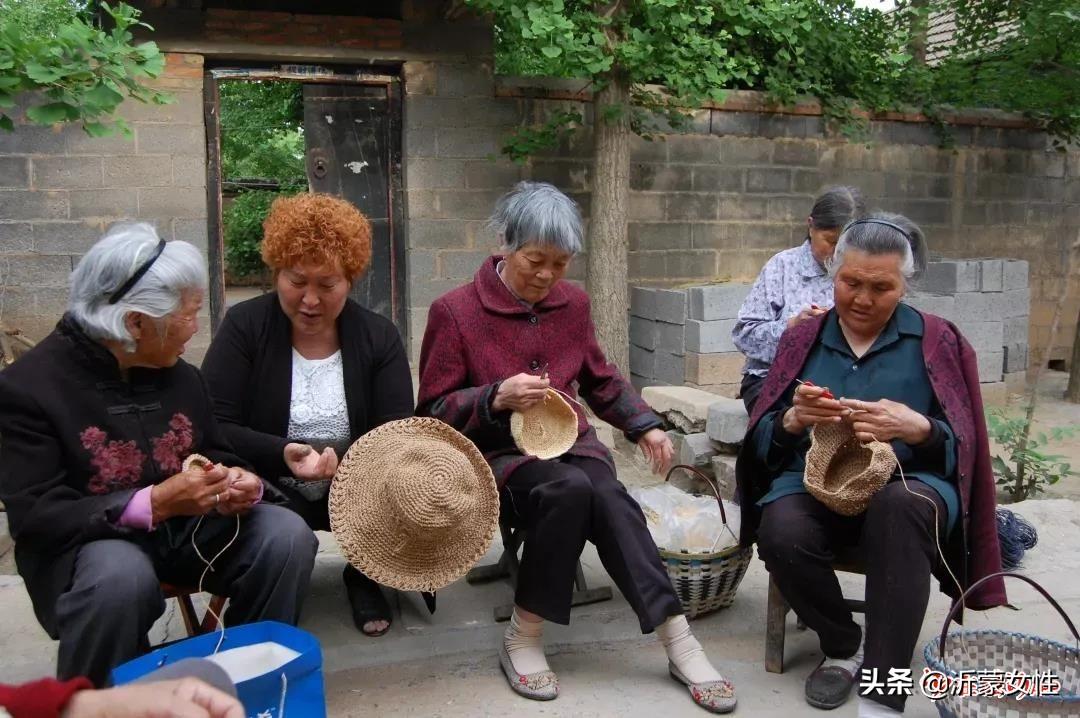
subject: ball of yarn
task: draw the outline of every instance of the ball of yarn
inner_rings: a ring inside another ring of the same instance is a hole
[[[1037,532],[1033,525],[1021,516],[1005,508],[998,507],[996,511],[996,518],[1003,569],[1012,570],[1019,567],[1026,551],[1032,548],[1037,544],[1038,538]]]

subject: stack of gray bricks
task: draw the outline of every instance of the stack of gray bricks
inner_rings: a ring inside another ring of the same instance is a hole
[[[677,289],[632,288],[630,320],[630,361],[632,380],[637,387],[663,385],[686,385],[725,397],[735,397],[738,392],[744,358],[736,349],[731,338],[738,311],[751,285],[725,283]]]
[[[1028,284],[1028,261],[1000,259],[972,259],[968,260],[943,260],[931,262],[917,289],[905,300],[912,306],[952,321],[977,352],[980,381],[984,396],[992,403],[999,403],[1009,391],[1022,387],[1028,366],[1028,346],[1030,306],[1030,290]]]

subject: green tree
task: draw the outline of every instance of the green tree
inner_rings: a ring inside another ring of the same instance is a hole
[[[220,83],[220,107],[222,174],[225,179],[255,178],[274,179],[284,184],[304,183],[306,174],[304,159],[303,108],[302,85],[297,82],[271,81],[234,81]]]
[[[883,109],[897,103],[896,88],[919,83],[920,68],[907,51],[907,40],[880,11],[855,8],[853,0],[618,0],[600,3],[572,0],[466,0],[475,8],[492,14],[496,23],[498,70],[581,78],[594,88],[593,167],[587,276],[598,337],[610,359],[625,371],[628,363],[626,210],[629,186],[630,139],[634,132],[647,136],[667,123],[679,124],[685,109],[723,99],[726,90],[737,88],[765,89],[777,103],[789,101],[801,94],[816,94],[831,117],[854,121],[853,102],[869,109]],[[582,118],[571,111],[555,114],[545,126],[524,131],[506,145],[508,153],[519,156],[581,125]]]
[[[158,77],[165,67],[164,57],[154,42],[133,43],[132,29],[138,26],[149,27],[138,21],[140,12],[122,2],[113,7],[101,2],[100,12],[112,27],[108,30],[93,17],[85,3],[59,0],[0,0],[0,129],[14,130],[14,120],[7,112],[22,93],[32,93],[25,114],[30,121],[44,125],[62,122],[80,122],[87,133],[97,136],[130,131],[122,119],[113,115],[125,98],[161,104],[172,101],[168,95],[148,87],[145,81]]]

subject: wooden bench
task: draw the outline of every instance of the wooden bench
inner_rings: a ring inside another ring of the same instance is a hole
[[[218,620],[215,616],[220,617],[227,598],[222,596],[211,595],[207,612],[200,620],[193,605],[191,595],[198,592],[195,588],[177,586],[162,582],[161,589],[166,599],[175,598],[188,636],[190,637],[215,631],[218,626]]]

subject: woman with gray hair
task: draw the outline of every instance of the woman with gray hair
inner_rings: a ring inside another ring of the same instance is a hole
[[[582,222],[575,202],[550,184],[523,181],[499,201],[492,221],[504,245],[504,255],[486,258],[471,283],[450,292],[432,303],[421,351],[418,414],[439,418],[465,434],[484,452],[499,485],[505,519],[528,531],[517,583],[514,612],[499,651],[501,666],[513,690],[529,699],[550,700],[558,696],[558,682],[543,653],[543,620],[568,624],[577,562],[587,539],[596,545],[600,560],[634,610],[644,633],[656,631],[668,653],[670,674],[688,687],[695,703],[713,712],[731,712],[737,703],[732,685],[711,665],[688,626],[639,507],[616,477],[612,456],[598,438],[573,394],[578,394],[602,420],[625,432],[659,474],[670,464],[674,452],[661,421],[605,357],[596,340],[587,293],[562,279],[582,245]],[[577,415],[577,440],[564,455],[544,461],[517,449],[510,430],[510,414],[537,406],[553,390],[569,397]]]
[[[59,639],[58,678],[88,677],[98,687],[105,683],[112,668],[148,650],[147,632],[165,609],[161,583],[201,587],[231,599],[225,620],[230,625],[265,619],[296,623],[318,545],[301,518],[284,508],[261,504],[263,484],[230,449],[218,430],[209,396],[198,370],[179,358],[196,330],[207,279],[204,259],[195,247],[182,241],[165,242],[147,223],[114,226],[88,251],[72,273],[69,308],[52,333],[0,375],[0,497],[6,507],[18,570],[25,580],[38,619],[51,637]],[[186,460],[197,453],[210,462],[201,468],[190,466]],[[201,556],[218,556],[210,572]]]
[[[740,393],[746,407],[750,411],[775,355],[778,342],[784,331],[808,319],[824,314],[833,303],[833,282],[827,270],[842,228],[849,222],[863,215],[865,210],[861,193],[856,187],[836,186],[827,189],[816,198],[807,221],[806,240],[797,247],[777,253],[766,263],[741,307],[732,334],[735,346],[746,356]]]
[[[781,593],[807,626],[817,632],[824,658],[805,683],[805,698],[811,706],[830,710],[844,704],[859,675],[865,676],[858,716],[899,716],[907,696],[880,688],[897,671],[908,670],[928,603],[932,574],[954,599],[970,584],[1001,569],[995,514],[995,481],[991,467],[975,352],[954,326],[939,317],[920,312],[899,301],[926,266],[926,243],[920,228],[902,215],[879,213],[850,223],[841,233],[830,269],[835,291],[835,307],[785,332],[754,410],[736,469],[742,509],[742,544],[758,543],[761,557]],[[845,426],[858,442],[887,441],[896,457],[896,474],[870,500],[865,512],[854,516],[837,513],[806,491],[803,478],[815,426]],[[840,550],[858,549],[866,571],[866,624],[865,631],[853,620],[831,564]],[[983,609],[1006,603],[1003,583],[999,577],[980,586],[967,601],[970,608]]]

